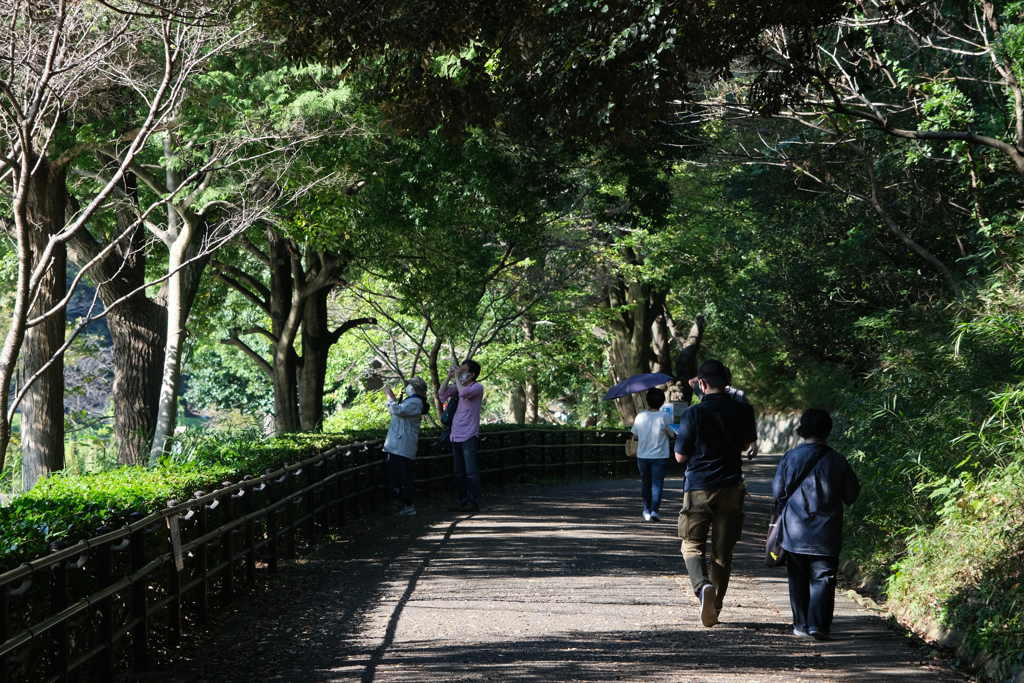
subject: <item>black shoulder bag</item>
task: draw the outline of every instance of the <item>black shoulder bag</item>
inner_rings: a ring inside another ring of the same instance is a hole
[[[439,419],[442,425],[445,427],[439,439],[439,444],[443,447],[448,447],[451,443],[451,426],[457,410],[459,401],[459,396],[457,393],[450,398]]]
[[[798,490],[804,481],[820,462],[831,450],[827,447],[819,454],[810,460],[803,473],[797,480],[792,492],[787,498],[786,504],[780,506],[777,500],[769,525],[766,541],[765,566],[770,567],[778,567],[786,564],[786,552],[781,545],[781,539],[779,535],[779,523],[786,506],[792,498],[792,494]]]
[[[454,419],[459,403],[459,396],[457,393],[451,397],[440,417],[440,422],[444,425],[450,427]]]

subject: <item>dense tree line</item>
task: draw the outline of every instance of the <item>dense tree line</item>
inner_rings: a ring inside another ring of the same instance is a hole
[[[61,355],[92,316],[65,327],[64,252],[96,288],[114,341],[114,444],[124,465],[158,460],[175,425],[182,372],[193,404],[271,414],[279,431],[316,430],[340,407],[372,402],[365,383],[423,372],[435,386],[451,356],[484,358],[507,418],[535,422],[560,412],[582,422],[612,418],[596,399],[608,385],[637,372],[660,370],[687,377],[701,348],[730,357],[738,376],[769,407],[792,407],[814,396],[813,380],[832,387],[874,370],[890,328],[909,315],[965,310],[993,278],[1015,275],[1020,101],[1016,79],[1016,9],[985,2],[959,8],[935,3],[866,3],[851,11],[843,4],[737,2],[708,7],[689,3],[461,4],[457,8],[395,2],[386,13],[355,1],[332,13],[304,2],[264,3],[253,16],[227,9],[165,7],[151,16],[126,6],[107,7],[90,60],[107,81],[24,82],[22,95],[5,90],[5,228],[12,237],[10,321],[3,359],[6,435],[20,407],[22,462],[40,462],[39,474],[60,469],[63,432]],[[18,128],[17,112],[36,90],[47,93],[30,129]],[[69,20],[46,28],[61,46],[83,29]],[[14,22],[4,40],[18,46],[19,32],[45,28]],[[637,406],[619,400],[616,418],[630,422]],[[8,65],[9,83],[30,77]]]

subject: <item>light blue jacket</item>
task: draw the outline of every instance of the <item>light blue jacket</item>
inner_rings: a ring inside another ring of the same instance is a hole
[[[425,400],[414,394],[398,402],[391,399],[387,399],[387,407],[392,417],[386,439],[383,448],[385,452],[411,459],[415,459],[418,447],[418,438],[421,422],[426,406]]]

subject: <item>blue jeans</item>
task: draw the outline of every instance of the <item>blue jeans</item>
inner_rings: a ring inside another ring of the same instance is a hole
[[[666,468],[669,462],[669,458],[659,459],[638,458],[637,462],[641,478],[641,490],[645,512],[658,512],[659,510]]]
[[[462,442],[452,442],[453,463],[457,486],[457,496],[459,504],[467,504],[478,505],[481,493],[481,480],[478,459],[478,437],[474,437]]]

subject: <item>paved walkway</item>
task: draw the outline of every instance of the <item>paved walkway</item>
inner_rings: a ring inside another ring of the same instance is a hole
[[[316,559],[291,571],[275,590],[234,615],[194,659],[179,662],[168,674],[175,681],[222,683],[259,680],[294,683],[464,681],[642,681],[704,682],[833,681],[963,681],[961,674],[926,662],[878,616],[840,595],[832,643],[792,637],[784,569],[767,569],[762,565],[764,528],[768,516],[770,482],[779,458],[768,456],[746,466],[750,491],[747,524],[734,564],[734,575],[718,627],[701,627],[675,535],[675,518],[682,496],[681,470],[670,470],[662,524],[642,522],[638,481],[600,481],[523,488],[485,497],[483,512],[461,516],[429,508],[416,517],[380,520],[379,529],[348,542],[329,545]]]

